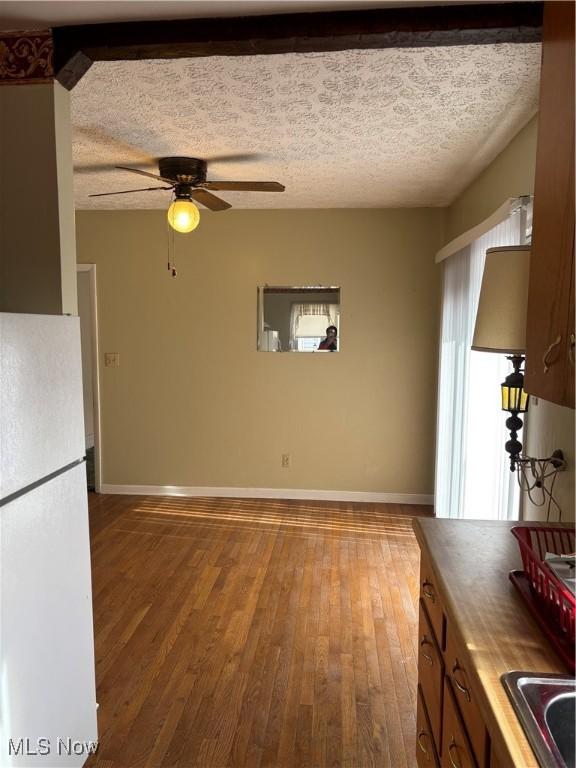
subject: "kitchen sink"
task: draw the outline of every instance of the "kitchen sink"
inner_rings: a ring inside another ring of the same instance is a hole
[[[504,674],[501,679],[510,698],[531,746],[542,768],[576,768],[575,748],[576,678],[566,675],[540,674],[516,671]]]

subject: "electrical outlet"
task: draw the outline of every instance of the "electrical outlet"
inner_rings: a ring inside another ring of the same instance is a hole
[[[282,454],[281,460],[281,464],[282,468],[290,468],[290,463],[291,459],[290,454],[284,453],[286,454]]]
[[[120,358],[119,353],[115,352],[104,353],[104,361],[105,367],[119,367],[120,363]]]

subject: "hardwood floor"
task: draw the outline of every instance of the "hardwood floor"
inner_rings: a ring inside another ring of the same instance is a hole
[[[127,768],[135,766],[201,768],[321,768],[325,766],[407,768],[415,765],[417,607],[419,550],[410,525],[413,515],[429,514],[429,508],[418,507],[236,499],[200,499],[90,495],[97,691],[100,744],[97,755],[87,765],[100,768]]]

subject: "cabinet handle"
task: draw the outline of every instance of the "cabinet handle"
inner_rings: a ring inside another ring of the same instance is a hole
[[[457,661],[453,667],[452,672],[453,680],[457,689],[466,696],[467,701],[471,703],[471,698],[469,689],[465,686],[459,682],[456,676],[457,671],[466,672],[459,665]]]
[[[434,662],[433,657],[429,655],[422,651],[422,655],[425,660],[429,665],[433,666]],[[421,648],[427,645],[433,646],[433,643],[424,636],[420,643]]]
[[[455,742],[454,737],[452,737],[448,749],[448,754],[451,765],[455,768],[462,768],[461,764],[459,760],[458,752],[458,748]],[[452,757],[452,750],[455,750],[455,752],[458,762],[454,762],[454,760]]]
[[[576,340],[575,335],[573,332],[570,337],[569,356],[570,361],[573,367],[575,364],[575,344]]]
[[[545,352],[542,359],[544,373],[547,373],[550,367],[551,362],[549,358],[554,349],[559,345],[562,339],[562,335],[559,335],[554,342],[551,343]]]
[[[434,585],[428,581],[424,581],[422,587],[422,592],[424,596],[432,600],[433,604],[435,601],[435,596]]]
[[[418,733],[417,740],[418,745],[420,749],[424,754],[428,755],[428,750],[424,744],[422,743],[425,738],[428,739],[428,733],[423,730]]]

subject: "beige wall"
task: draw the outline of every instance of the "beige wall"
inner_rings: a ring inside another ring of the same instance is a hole
[[[177,238],[178,278],[171,279],[166,269],[166,229],[163,211],[81,212],[77,214],[78,260],[98,264],[101,351],[120,353],[120,368],[102,368],[103,483],[128,484],[315,489],[427,494],[433,491],[439,276],[432,257],[443,240],[444,212],[421,209],[384,211],[234,211],[204,215],[197,232]],[[342,322],[346,329],[346,344],[338,355],[265,354],[256,352],[256,286],[263,284],[330,284],[342,287]],[[291,453],[292,468],[281,469],[281,453]]]
[[[508,198],[533,192],[537,134],[537,118],[534,118],[510,143],[490,165],[447,210],[447,241],[479,223],[493,212]],[[555,487],[555,494],[563,509],[563,520],[575,520],[575,477],[574,468],[575,414],[573,410],[560,407],[542,400],[532,400],[526,428],[520,436],[527,454],[536,457],[546,457],[556,448],[563,449],[569,468],[558,477]],[[545,519],[545,508],[537,507],[524,497],[523,516],[527,519]]]
[[[453,203],[447,210],[446,240],[449,241],[484,220],[492,213],[508,198],[516,197],[533,193],[534,187],[535,161],[537,134],[537,117],[534,117],[512,140],[495,159]]]
[[[558,406],[544,400],[532,398],[527,416],[527,426],[525,438],[525,452],[531,456],[544,458],[550,456],[555,449],[561,448],[568,465],[566,470],[558,474],[554,487],[554,496],[562,511],[562,521],[575,520],[575,478],[574,465],[575,413],[572,409]],[[537,506],[531,503],[529,499],[524,498],[523,517],[528,520],[546,520],[547,505]],[[552,504],[550,516],[551,521],[558,521],[558,511]],[[536,490],[535,497],[537,501],[541,501],[541,495]]]
[[[13,85],[0,87],[0,311],[56,314],[77,312],[75,235],[72,172],[72,148],[70,118],[70,95],[58,82],[39,85]]]

